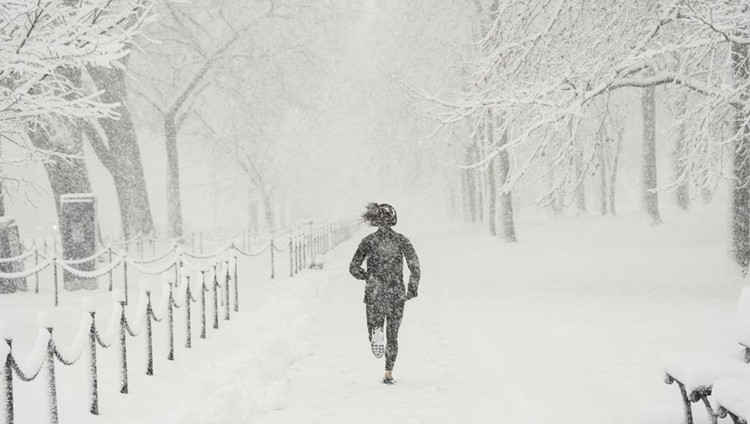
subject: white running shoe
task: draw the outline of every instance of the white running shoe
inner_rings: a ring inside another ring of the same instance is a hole
[[[384,336],[382,328],[377,328],[372,332],[371,343],[371,348],[373,353],[376,358],[381,358],[384,354]]]

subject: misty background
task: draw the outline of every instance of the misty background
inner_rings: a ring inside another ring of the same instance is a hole
[[[498,234],[506,241],[523,240],[523,225],[513,229],[516,220],[643,211],[647,222],[660,223],[659,210],[689,210],[709,203],[724,219],[733,235],[749,233],[733,216],[747,222],[746,205],[727,214],[727,187],[737,180],[731,168],[736,131],[732,132],[732,95],[720,91],[738,81],[728,69],[732,47],[720,30],[701,23],[702,17],[718,13],[729,23],[742,6],[634,3],[612,6],[551,2],[520,3],[439,1],[317,1],[313,2],[204,0],[188,2],[133,2],[148,16],[128,43],[130,54],[79,75],[81,93],[102,92],[104,103],[118,104],[118,117],[69,126],[72,133],[47,137],[52,144],[29,154],[28,145],[6,138],[3,148],[7,216],[16,217],[24,238],[51,235],[58,224],[53,201],[60,193],[86,191],[87,182],[55,191],[44,165],[71,156],[70,168],[86,173],[98,202],[98,219],[103,236],[124,239],[140,233],[175,237],[195,231],[278,231],[308,220],[354,219],[367,201],[391,202],[403,216],[435,230],[449,222]],[[717,91],[708,93],[674,77],[664,79],[666,71],[707,80]],[[727,248],[748,258],[747,235]]]

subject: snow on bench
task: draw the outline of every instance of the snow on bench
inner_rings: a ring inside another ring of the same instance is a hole
[[[684,385],[688,398],[694,402],[698,401],[700,394],[706,392],[710,395],[711,387],[715,381],[723,377],[741,377],[748,367],[743,361],[739,355],[721,355],[713,353],[687,352],[673,352],[663,355],[665,373]]]
[[[750,374],[750,309],[750,284],[743,289],[738,301],[736,315],[737,339],[743,350],[737,355],[724,355],[712,353],[690,353],[682,352],[664,354],[665,383],[671,384],[676,382],[681,392],[687,423],[693,424],[691,402],[702,401],[706,408],[711,422],[716,423],[718,418],[707,396],[716,397],[712,395],[715,383],[721,379],[747,378]]]
[[[744,378],[739,377],[731,378],[723,378],[718,380],[714,383],[712,396],[718,409],[717,412],[720,417],[724,417],[730,415],[735,424],[746,424],[750,418],[750,372],[745,374]]]

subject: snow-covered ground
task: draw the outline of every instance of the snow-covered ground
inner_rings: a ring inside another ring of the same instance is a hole
[[[88,415],[84,363],[58,368],[60,423],[373,423],[387,421],[395,423],[677,423],[683,419],[678,389],[663,382],[662,352],[678,350],[737,351],[733,333],[734,308],[742,283],[726,258],[724,224],[709,208],[689,215],[666,216],[666,224],[652,228],[633,215],[607,219],[592,217],[521,223],[521,244],[507,245],[480,233],[443,227],[419,228],[403,220],[396,229],[410,237],[421,259],[423,272],[419,298],[408,302],[400,335],[400,351],[394,375],[399,382],[393,387],[381,384],[383,360],[372,358],[367,340],[361,282],[348,276],[348,261],[364,231],[329,254],[324,270],[308,270],[293,278],[267,279],[267,267],[258,261],[241,263],[241,311],[202,340],[198,339],[199,317],[193,313],[194,348],[184,349],[183,316],[178,312],[176,362],[167,362],[164,324],[156,324],[155,377],[146,377],[142,341],[129,341],[131,368],[130,395],[119,395],[115,350],[100,351],[101,416]],[[16,422],[44,422],[44,375],[39,382],[17,383]],[[16,302],[2,297],[2,318],[18,323],[14,331],[31,336],[18,342],[20,353],[29,350],[35,330],[30,307],[8,308]],[[71,300],[66,319],[75,328],[77,304]],[[106,292],[96,296],[106,323]],[[696,407],[696,422],[707,422],[703,409]],[[34,303],[32,295],[20,295],[19,305]],[[60,340],[73,339],[72,330]]]

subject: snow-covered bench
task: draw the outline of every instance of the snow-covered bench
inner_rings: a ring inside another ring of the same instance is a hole
[[[680,390],[684,406],[687,424],[693,424],[691,403],[703,401],[709,416],[710,422],[716,424],[718,417],[708,398],[712,395],[715,383],[721,379],[731,379],[747,377],[750,369],[750,317],[750,284],[742,290],[737,307],[736,319],[738,339],[739,344],[743,347],[742,351],[735,355],[723,355],[700,353],[689,353],[681,352],[664,355],[665,373],[665,383],[670,384],[676,383]],[[735,404],[727,405],[731,408]],[[727,407],[729,411],[735,412]]]
[[[729,415],[735,424],[747,424],[750,419],[750,372],[743,377],[725,378],[717,380],[714,384],[712,397],[717,408],[717,414],[722,418]]]

